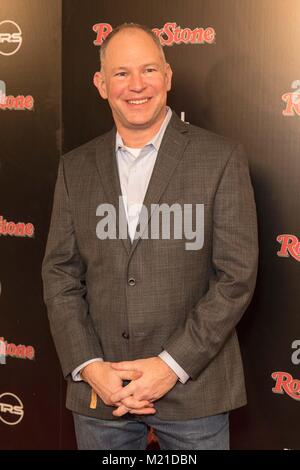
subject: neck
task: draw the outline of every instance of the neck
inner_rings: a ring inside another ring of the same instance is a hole
[[[160,128],[165,118],[166,114],[165,112],[160,119],[153,125],[147,128],[142,129],[134,128],[127,128],[117,123],[116,124],[117,129],[119,133],[122,138],[124,145],[133,148],[141,148],[149,142],[152,138],[152,137],[156,135]]]

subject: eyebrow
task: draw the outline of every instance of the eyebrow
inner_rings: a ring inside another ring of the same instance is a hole
[[[159,67],[159,64],[154,62],[152,63],[143,64],[142,63],[141,68],[143,68],[151,66]],[[113,72],[120,70],[128,70],[128,66],[124,66],[126,65],[122,66],[121,66],[113,68],[112,71]]]

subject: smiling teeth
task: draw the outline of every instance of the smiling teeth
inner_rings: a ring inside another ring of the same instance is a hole
[[[131,104],[143,104],[147,102],[148,100],[149,99],[145,99],[141,100],[129,100],[128,102]]]

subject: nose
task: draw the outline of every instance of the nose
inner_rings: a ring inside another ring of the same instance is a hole
[[[142,75],[138,72],[136,73],[132,73],[130,77],[130,79],[129,86],[131,91],[139,92],[143,90],[145,87],[145,86]]]

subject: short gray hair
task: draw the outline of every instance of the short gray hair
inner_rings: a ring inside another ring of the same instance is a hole
[[[164,62],[166,62],[166,60],[163,48],[157,35],[147,26],[136,23],[123,23],[111,31],[103,42],[100,48],[100,58],[101,68],[104,61],[105,53],[108,45],[112,38],[120,32],[124,30],[131,29],[137,29],[143,31],[149,35],[152,39],[158,48],[163,58]]]

